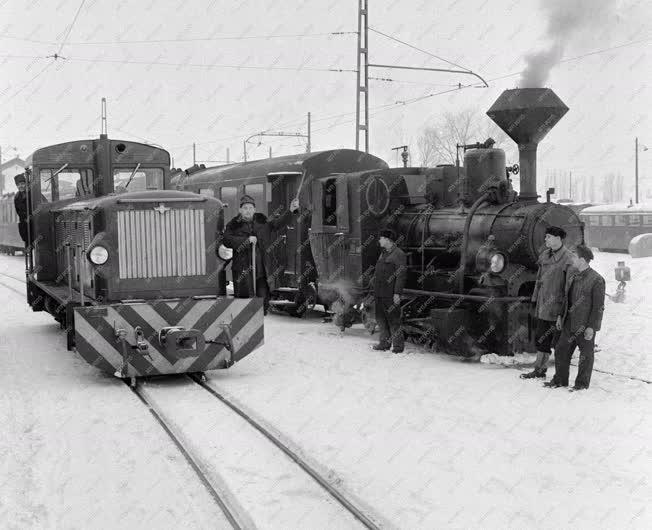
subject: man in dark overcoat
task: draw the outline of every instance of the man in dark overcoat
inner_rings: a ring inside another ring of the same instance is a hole
[[[602,276],[589,266],[593,256],[591,249],[580,244],[573,255],[574,267],[566,282],[565,294],[561,320],[558,325],[561,334],[555,349],[555,374],[551,381],[543,385],[552,388],[567,387],[569,382],[569,372],[570,360],[577,346],[580,352],[579,366],[573,390],[583,390],[589,387],[594,361],[595,335],[600,329],[604,309],[605,291],[605,282]]]
[[[375,267],[373,282],[376,320],[380,330],[379,343],[373,346],[374,350],[389,350],[392,345],[394,354],[404,352],[404,338],[401,326],[401,297],[406,281],[406,255],[396,244],[397,236],[393,230],[386,229],[379,232],[379,244],[382,250]]]
[[[281,235],[274,232],[290,223],[292,215],[300,209],[298,199],[293,200],[289,209],[282,214],[269,219],[264,214],[256,212],[255,200],[250,195],[244,195],[240,201],[239,214],[229,221],[225,228],[222,240],[224,246],[233,250],[232,271],[235,296],[240,298],[261,297],[264,301],[264,312],[267,313],[269,307],[270,291],[275,289],[278,285],[279,278],[283,273],[282,267],[274,263],[273,254],[276,242]],[[253,247],[255,246],[255,293],[254,286]]]
[[[568,269],[572,267],[572,255],[563,243],[567,233],[560,227],[551,226],[546,229],[545,240],[546,249],[542,251],[538,259],[539,267],[532,299],[535,304],[535,313],[536,321],[535,336],[537,355],[533,371],[519,376],[525,379],[546,377],[547,366],[552,350],[559,336],[557,328],[557,322],[560,317],[564,296],[564,287],[568,273]]]
[[[20,236],[26,247],[28,244],[28,231],[27,226],[28,214],[28,210],[26,188],[26,181],[25,174],[22,173],[15,176],[14,178],[18,191],[14,197],[14,204],[18,219],[18,228]]]

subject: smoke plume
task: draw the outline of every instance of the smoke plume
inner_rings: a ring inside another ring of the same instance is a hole
[[[615,0],[541,0],[541,12],[546,16],[547,22],[545,35],[550,43],[546,48],[537,52],[530,53],[525,56],[526,67],[522,73],[518,86],[522,88],[535,87],[543,87],[552,69],[562,58],[567,45],[571,39],[587,31],[593,31],[596,37],[603,33],[602,29],[613,13]]]

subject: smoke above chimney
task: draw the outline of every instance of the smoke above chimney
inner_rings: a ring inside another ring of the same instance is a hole
[[[569,42],[581,32],[594,31],[596,36],[603,34],[603,27],[613,13],[616,0],[541,0],[540,9],[547,19],[545,36],[549,44],[543,49],[525,55],[526,66],[517,85],[522,88],[535,88],[544,86],[553,67],[559,63]]]

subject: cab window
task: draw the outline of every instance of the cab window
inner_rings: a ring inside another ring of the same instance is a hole
[[[220,197],[221,201],[227,205],[225,209],[225,221],[228,222],[229,221],[238,214],[239,207],[237,193],[237,187],[222,187],[220,190]]]
[[[52,173],[52,169],[41,169],[40,172],[41,202],[51,202],[54,198],[54,191]]]
[[[114,192],[135,191],[158,190],[164,189],[163,178],[163,172],[162,168],[135,168],[126,168],[114,169],[113,173],[114,183]]]
[[[211,188],[203,188],[199,189],[199,194],[204,196],[213,197],[214,197],[214,190]]]
[[[322,222],[323,226],[337,226],[337,187],[335,178],[330,178],[323,182],[322,197]]]

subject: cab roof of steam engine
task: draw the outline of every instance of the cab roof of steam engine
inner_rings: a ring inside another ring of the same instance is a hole
[[[204,202],[213,203],[217,209],[224,204],[219,200],[211,197],[201,196],[195,193],[191,192],[172,190],[151,190],[146,191],[115,193],[97,198],[70,203],[57,209],[59,211],[79,211],[84,210],[107,209],[114,207],[120,203],[127,204],[150,203],[171,203]]]

